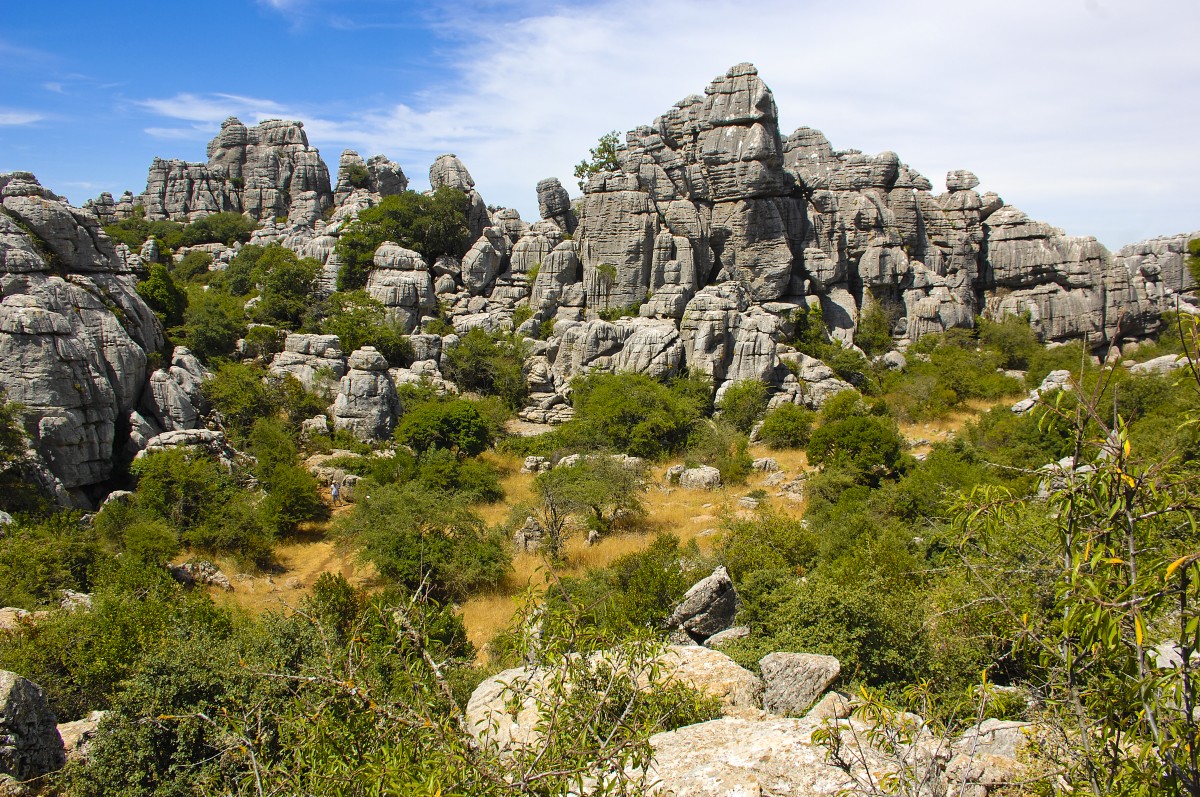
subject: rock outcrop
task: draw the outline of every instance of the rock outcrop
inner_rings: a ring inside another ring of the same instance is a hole
[[[43,691],[39,686],[15,673],[0,670],[0,794],[9,791],[18,794],[25,793],[21,784],[33,781],[61,767],[65,762],[64,746],[58,732],[55,717],[47,705]]]
[[[712,573],[689,588],[672,612],[667,621],[668,628],[682,630],[699,643],[723,631],[731,626],[738,608],[738,596],[728,572],[724,566],[719,566]]]
[[[151,165],[146,188],[139,199],[148,219],[190,220],[218,212],[242,212],[257,220],[285,217],[292,223],[313,224],[333,203],[329,171],[316,149],[310,147],[301,121],[268,120],[249,128],[233,116],[222,124],[220,133],[209,143],[207,164],[157,159]]]
[[[19,172],[0,175],[0,338],[0,386],[8,400],[25,405],[24,423],[32,448],[61,490],[60,501],[73,493],[78,504],[89,501],[76,490],[106,480],[112,472],[113,455],[127,438],[131,415],[139,405],[146,387],[147,353],[163,347],[162,329],[156,317],[135,290],[136,275],[92,218],[41,186],[32,174]]]

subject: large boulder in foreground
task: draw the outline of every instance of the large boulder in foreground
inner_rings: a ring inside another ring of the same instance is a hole
[[[804,653],[775,652],[765,656],[758,662],[765,686],[763,707],[766,711],[783,716],[802,717],[816,699],[822,695],[837,678],[840,673],[840,662],[832,656]]]
[[[23,793],[20,784],[39,778],[62,767],[65,762],[64,746],[57,729],[56,718],[47,705],[43,691],[38,685],[12,672],[0,671],[0,793]]]

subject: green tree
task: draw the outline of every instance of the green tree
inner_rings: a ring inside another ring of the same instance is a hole
[[[743,380],[726,387],[722,396],[716,407],[720,412],[723,420],[742,432],[748,434],[754,425],[766,410],[768,401],[768,392],[766,384],[759,380]]]
[[[498,584],[509,565],[511,557],[505,540],[487,530],[482,520],[457,498],[431,492],[418,484],[389,486],[371,486],[359,491],[366,494],[357,500],[351,513],[338,522],[339,532],[360,548],[363,558],[372,563],[385,579],[409,591],[425,588],[436,600],[461,600],[473,591]]]
[[[279,246],[271,246],[264,250],[258,259],[252,273],[255,280],[261,287],[258,302],[253,309],[253,317],[260,322],[278,324],[294,330],[307,309],[314,282],[321,269],[321,264],[313,258],[300,258],[289,249]]]
[[[702,413],[701,400],[707,401],[689,380],[678,380],[679,389],[675,390],[645,375],[632,373],[598,374],[580,377],[572,382],[572,402],[577,416],[564,432],[570,434],[577,443],[612,449],[636,456],[653,459],[684,447],[692,430]]]
[[[188,295],[177,286],[166,266],[159,264],[152,264],[146,279],[139,281],[136,287],[137,291],[159,318],[164,327],[174,327],[183,323],[188,303]]]
[[[585,187],[589,176],[602,172],[611,171],[619,171],[617,153],[620,141],[620,135],[617,129],[601,135],[596,147],[589,149],[589,158],[581,161],[575,166],[574,174],[582,191]]]
[[[246,326],[242,302],[235,298],[215,291],[192,290],[184,315],[184,339],[193,353],[206,362],[231,355],[235,351],[237,341],[245,332]]]
[[[404,414],[394,434],[397,441],[412,448],[419,457],[425,452],[433,448],[440,448],[454,453],[460,458],[478,455],[488,448],[492,441],[490,428],[472,402],[461,400],[424,402]]]
[[[802,448],[807,445],[811,436],[814,418],[813,412],[790,402],[781,405],[767,412],[758,433],[758,438],[769,447],[776,450]]]
[[[338,335],[343,351],[351,352],[368,345],[373,346],[394,366],[402,367],[411,364],[413,355],[412,347],[399,326],[388,319],[386,306],[362,290],[336,292],[325,302],[314,304],[306,320],[306,326],[321,333]]]
[[[441,255],[462,256],[466,250],[469,231],[466,216],[468,198],[460,191],[444,185],[430,196],[411,191],[386,197],[377,206],[364,210],[342,232],[335,250],[342,264],[338,277],[338,290],[352,290],[364,286],[373,264],[375,250],[386,241],[392,241],[418,252],[431,260]]]
[[[480,329],[474,328],[461,337],[455,345],[447,348],[443,353],[443,366],[446,377],[462,389],[500,398],[513,410],[522,406],[529,392],[523,371],[525,353],[521,344],[514,339],[488,335]]]
[[[893,423],[879,417],[859,415],[824,424],[813,433],[806,450],[809,462],[814,465],[829,464],[838,464],[852,467],[865,478],[875,481],[895,471],[900,464],[903,446],[903,442]]]

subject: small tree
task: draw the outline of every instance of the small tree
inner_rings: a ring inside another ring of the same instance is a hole
[[[395,432],[397,442],[410,446],[419,456],[432,448],[441,448],[455,453],[460,458],[481,454],[491,444],[491,434],[488,425],[472,403],[464,400],[426,402],[405,414]]]
[[[768,400],[767,386],[761,380],[742,380],[727,387],[717,405],[723,420],[744,433],[749,433],[757,420],[761,417],[767,406]]]
[[[551,563],[559,564],[563,562],[569,519],[580,516],[587,526],[602,534],[610,532],[618,525],[645,515],[640,496],[645,492],[644,466],[616,457],[599,455],[586,458],[574,465],[556,467],[539,475],[535,481],[535,492],[538,502],[534,510],[544,532],[544,546]]]
[[[574,173],[581,191],[585,188],[588,176],[605,171],[617,171],[619,167],[617,152],[620,140],[620,135],[617,129],[601,135],[596,147],[589,149],[589,159],[582,160],[575,166]]]

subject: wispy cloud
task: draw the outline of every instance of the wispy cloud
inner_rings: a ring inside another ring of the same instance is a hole
[[[20,126],[32,124],[41,121],[46,118],[44,114],[33,111],[0,109],[0,126]]]
[[[135,105],[160,116],[188,121],[207,123],[220,122],[231,116],[244,116],[254,119],[281,114],[285,110],[283,106],[271,100],[222,93],[206,94],[181,93],[171,97],[136,101]]]
[[[731,0],[608,0],[566,8],[503,0],[498,3],[454,2],[439,7],[434,23],[453,45],[441,65],[442,82],[405,103],[334,115],[315,97],[305,107],[231,94],[185,94],[141,103],[148,112],[213,128],[230,113],[248,120],[274,116],[303,119],[311,140],[333,163],[340,146],[393,156],[419,184],[434,154],[451,150],[464,158],[486,200],[536,215],[535,182],[556,175],[569,187],[572,167],[603,132],[646,124],[736,62],[753,60],[776,95],[785,134],[801,124],[822,128],[836,148],[891,149],[939,186],[948,169],[972,168],[988,188],[1072,233],[1095,232],[1110,245],[1125,243],[1131,207],[1154,202],[1165,225],[1194,226],[1200,212],[1194,189],[1200,173],[1189,132],[1200,126],[1200,108],[1182,101],[1200,81],[1200,60],[1189,48],[1163,48],[1160,31],[1200,20],[1192,0],[1165,0],[1149,6],[1091,2],[1046,4],[1043,0],[1013,0],[1001,6],[934,0],[909,4],[863,0],[852,7],[801,0],[757,0],[754,16],[771,24],[736,24],[745,8]],[[295,15],[323,8],[317,0],[259,0],[277,11]],[[192,137],[188,126],[155,128],[159,136]]]

